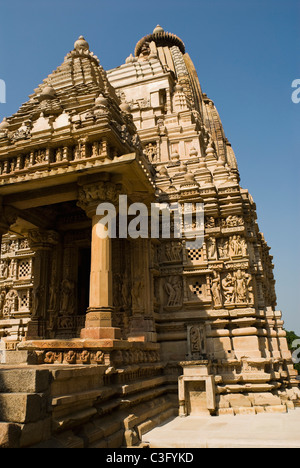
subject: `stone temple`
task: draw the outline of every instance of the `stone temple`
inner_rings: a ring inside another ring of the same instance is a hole
[[[272,258],[267,244],[257,224],[256,206],[249,192],[241,187],[237,161],[213,101],[202,91],[195,68],[181,39],[157,26],[152,33],[142,38],[124,64],[106,72],[82,35],[60,65],[45,79],[16,113],[0,123],[0,232],[2,236],[0,274],[0,447],[122,447],[139,446],[144,434],[170,418],[192,414],[233,415],[292,411],[299,402],[299,390],[280,311],[276,307]],[[121,194],[128,204],[139,203],[149,208],[154,203],[189,205],[194,213],[197,204],[204,205],[204,243],[200,246],[174,234],[174,223],[169,236],[99,236],[99,203],[111,203],[118,211]]]

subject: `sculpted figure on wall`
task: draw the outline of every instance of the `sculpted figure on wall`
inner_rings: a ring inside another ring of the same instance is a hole
[[[219,257],[220,259],[228,257],[229,248],[229,244],[228,239],[220,239],[218,243],[218,251]]]
[[[10,290],[6,295],[4,304],[3,309],[3,315],[7,317],[11,317],[11,316],[14,312],[18,310],[18,294],[16,290]]]
[[[215,222],[215,218],[213,217],[206,217],[205,220],[205,228],[208,229],[214,228],[216,224]]]
[[[131,288],[132,306],[132,310],[134,311],[138,311],[142,312],[144,308],[144,290],[145,286],[144,284],[144,280],[139,277],[136,277],[133,282],[132,289]]]
[[[246,285],[247,291],[247,295],[246,299],[248,304],[254,304],[255,300],[254,290],[253,286],[253,282],[251,274],[247,274],[249,273],[245,274]]]
[[[242,217],[240,216],[233,215],[229,215],[226,219],[225,224],[225,226],[229,228],[232,227],[237,227],[242,226],[244,225],[244,221]]]
[[[236,302],[238,302],[242,303],[246,302],[247,292],[245,273],[240,270],[239,270],[234,274],[235,280],[235,288]]]
[[[158,151],[157,144],[155,143],[150,143],[145,146],[144,151],[146,154],[148,158],[151,163],[156,163],[158,158]]]
[[[244,238],[242,238],[238,235],[234,235],[229,238],[229,253],[231,257],[236,256],[246,256],[247,254],[247,244]]]
[[[3,311],[5,303],[6,295],[6,291],[4,290],[2,290],[0,294],[0,318],[3,317]]]
[[[3,260],[2,262],[1,260],[0,273],[0,277],[6,279],[8,277],[9,267],[9,261],[7,260]]]
[[[231,274],[229,272],[224,279],[222,281],[222,289],[224,297],[224,304],[229,304],[233,303],[235,298],[234,295],[235,288],[234,284],[234,280]]]
[[[171,307],[172,306],[181,306],[182,304],[182,281],[181,277],[177,275],[178,276],[171,276],[168,278],[166,278],[165,286],[165,290],[167,294],[167,306]]]
[[[211,281],[211,290],[213,298],[213,302],[215,306],[221,306],[222,304],[221,284],[220,279],[220,274],[215,271],[213,273],[213,278]]]
[[[55,311],[57,308],[58,297],[59,293],[59,289],[56,283],[52,283],[49,290],[50,294],[49,299],[49,308],[50,310]]]
[[[172,243],[166,243],[165,248],[165,256],[168,261],[181,261],[181,257],[182,249],[181,243],[174,242]]]
[[[188,328],[188,348],[189,354],[188,354],[191,359],[199,359],[203,358],[206,354],[207,350],[206,349],[206,338],[205,327],[203,324],[199,325],[193,325]]]
[[[240,269],[233,273],[228,273],[222,281],[222,288],[224,299],[224,305],[233,304],[254,304],[254,292],[251,274],[245,272]]]
[[[60,312],[63,314],[72,313],[70,314],[74,313],[74,291],[75,287],[74,282],[73,282],[68,279],[64,279],[62,283],[61,296],[61,301]]]
[[[207,244],[207,248],[208,258],[211,259],[217,259],[217,249],[216,238],[212,237],[212,238],[208,240]]]

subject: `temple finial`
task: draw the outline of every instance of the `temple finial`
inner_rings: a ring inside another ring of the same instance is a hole
[[[164,29],[159,25],[158,24],[154,30],[153,29],[153,34],[155,34],[164,33]]]

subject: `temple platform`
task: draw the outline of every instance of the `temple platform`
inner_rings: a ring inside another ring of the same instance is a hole
[[[254,415],[222,416],[210,416],[203,415],[183,417],[178,417],[154,429],[143,436],[143,443],[149,443],[150,448],[300,448],[300,407],[283,414],[270,413],[266,413]]]

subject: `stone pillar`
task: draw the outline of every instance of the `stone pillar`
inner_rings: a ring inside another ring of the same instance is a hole
[[[100,203],[110,203],[116,207],[118,200],[118,186],[108,180],[101,180],[97,182],[83,185],[79,193],[79,200],[78,205],[85,210],[87,214],[92,220],[91,259],[90,288],[90,301],[86,316],[85,328],[81,332],[81,338],[88,339],[121,339],[121,330],[112,326],[113,302],[112,267],[112,240],[110,236],[103,238],[99,236],[97,232],[98,224],[103,216],[96,215],[97,208]]]
[[[34,260],[34,279],[31,310],[32,310],[31,320],[28,324],[27,335],[27,340],[45,338],[49,295],[50,273],[50,258],[52,247],[58,243],[59,237],[55,231],[45,231],[37,229],[28,232],[28,239],[30,247],[35,253]]]

